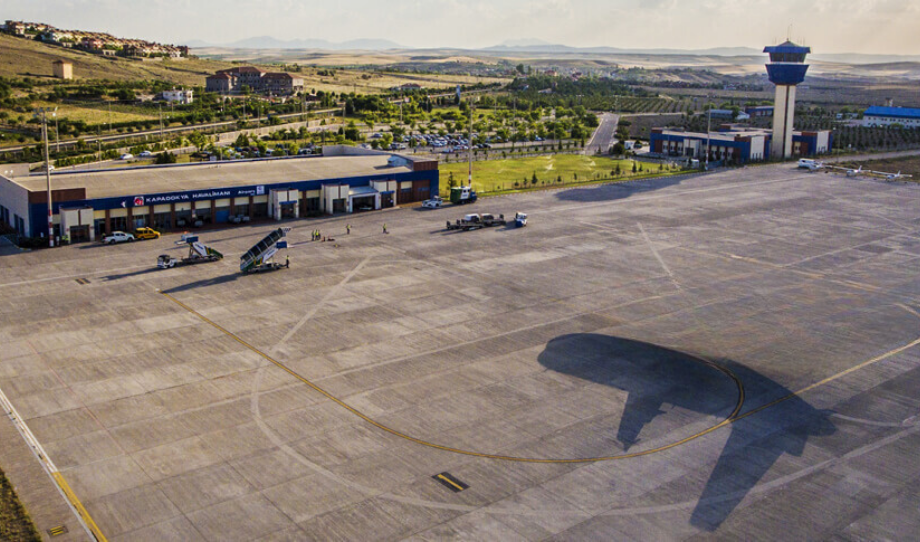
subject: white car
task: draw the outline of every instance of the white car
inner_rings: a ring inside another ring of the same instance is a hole
[[[103,238],[103,243],[109,245],[125,242],[133,242],[135,239],[134,235],[124,232],[119,231],[115,231],[108,235]]]
[[[437,195],[436,197],[423,201],[422,207],[427,208],[441,208],[443,204],[443,199]]]
[[[141,151],[143,152],[139,153],[138,157],[143,158],[148,158],[153,156],[153,153],[150,151]]]
[[[129,160],[135,157],[133,155],[129,153],[124,153],[126,154],[122,154],[120,157],[121,160]]]

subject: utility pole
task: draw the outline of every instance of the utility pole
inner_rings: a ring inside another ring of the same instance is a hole
[[[56,152],[60,153],[60,141],[58,124],[58,120],[56,116],[56,111],[53,115],[53,116],[55,120],[56,140]]]
[[[709,107],[709,103],[707,103],[707,141],[705,163],[705,168],[708,172],[710,150],[711,126],[711,107]]]
[[[53,232],[53,214],[52,197],[50,169],[49,144],[46,109],[40,108],[36,111],[35,116],[41,118],[43,144],[44,148],[45,168],[47,188],[47,205],[48,227],[48,237],[49,247],[53,248],[55,246]],[[56,108],[52,111],[52,115],[56,118]]]
[[[471,189],[472,185],[472,162],[473,134],[472,130],[473,124],[473,103],[471,97],[469,107],[470,122],[469,125],[468,154],[469,165],[468,178],[468,185]]]
[[[162,115],[162,104],[158,104],[159,106],[159,114],[160,136],[162,140],[164,136],[163,116]]]

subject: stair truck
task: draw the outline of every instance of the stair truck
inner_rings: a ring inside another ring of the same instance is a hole
[[[240,257],[240,270],[242,274],[256,273],[266,271],[271,271],[286,267],[285,264],[277,263],[272,261],[273,256],[282,248],[287,248],[287,243],[284,239],[290,228],[278,228],[270,233]]]
[[[217,261],[223,258],[222,254],[216,250],[200,242],[197,236],[193,236],[183,235],[183,241],[188,244],[189,251],[188,256],[184,258],[178,258],[165,254],[159,256],[157,262],[157,267],[161,269],[166,269],[184,265],[194,264]]]
[[[467,214],[463,219],[459,219],[452,223],[447,220],[446,227],[447,230],[457,230],[468,231],[488,227],[493,227],[506,224],[507,222],[502,214],[497,218],[490,214]]]
[[[450,199],[451,203],[459,205],[461,204],[474,203],[478,197],[475,191],[469,186],[463,187],[452,187],[450,193]]]

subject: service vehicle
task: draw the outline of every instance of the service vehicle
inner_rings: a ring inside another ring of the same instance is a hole
[[[135,238],[140,240],[157,239],[162,235],[158,231],[148,227],[142,227],[136,229],[133,234]]]
[[[803,169],[807,169],[813,171],[824,168],[824,163],[811,159],[807,159],[803,158],[798,161],[798,168]]]
[[[129,160],[134,158],[134,156],[130,153],[125,153],[120,156],[120,160]]]
[[[506,224],[507,222],[502,214],[497,218],[490,214],[467,214],[463,219],[459,219],[452,223],[449,221],[446,222],[446,230],[457,230],[468,231],[488,227],[493,227]]]
[[[436,196],[432,198],[424,201],[423,200],[422,207],[425,208],[441,208],[443,204],[443,200],[440,196]]]
[[[136,239],[132,234],[120,231],[115,231],[110,234],[103,237],[102,241],[104,244],[111,245],[124,242],[132,242]]]
[[[454,204],[461,204],[474,203],[478,197],[475,191],[469,186],[462,187],[452,187],[450,193],[450,201]]]
[[[523,227],[527,225],[527,213],[517,212],[514,219],[515,227]]]
[[[189,248],[189,253],[187,257],[183,258],[176,258],[170,255],[164,254],[159,256],[157,262],[158,268],[163,269],[173,268],[179,266],[217,261],[223,258],[222,254],[216,250],[200,242],[198,236],[183,235],[183,241],[187,243]]]
[[[269,271],[285,268],[285,264],[273,262],[272,259],[280,249],[287,249],[287,243],[284,239],[291,228],[278,228],[265,237],[244,254],[240,258],[240,270],[242,274],[256,273],[260,272]]]

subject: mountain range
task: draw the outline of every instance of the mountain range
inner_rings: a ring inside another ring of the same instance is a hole
[[[621,48],[604,46],[594,47],[577,47],[552,43],[540,39],[524,38],[506,40],[500,44],[483,48],[466,48],[456,47],[442,48],[447,50],[477,52],[497,54],[570,54],[700,56],[728,57],[745,56],[763,56],[762,48],[742,47],[721,47],[701,49],[653,48]],[[264,49],[270,50],[288,49],[345,50],[385,51],[390,50],[419,50],[419,48],[407,47],[393,41],[384,39],[356,39],[339,42],[334,42],[323,39],[302,39],[284,40],[269,36],[257,36],[222,44],[209,43],[199,40],[190,40],[183,43],[191,48]],[[864,64],[920,61],[920,55],[888,55],[845,53],[830,53],[828,54],[813,54],[810,58],[821,61],[854,64]]]
[[[405,49],[406,47],[392,41],[381,39],[357,39],[340,42],[333,42],[322,39],[305,39],[283,40],[269,36],[256,36],[224,44],[215,44],[197,40],[190,40],[184,43],[191,48],[199,48],[214,47],[244,49],[312,49],[335,50],[374,50]]]

